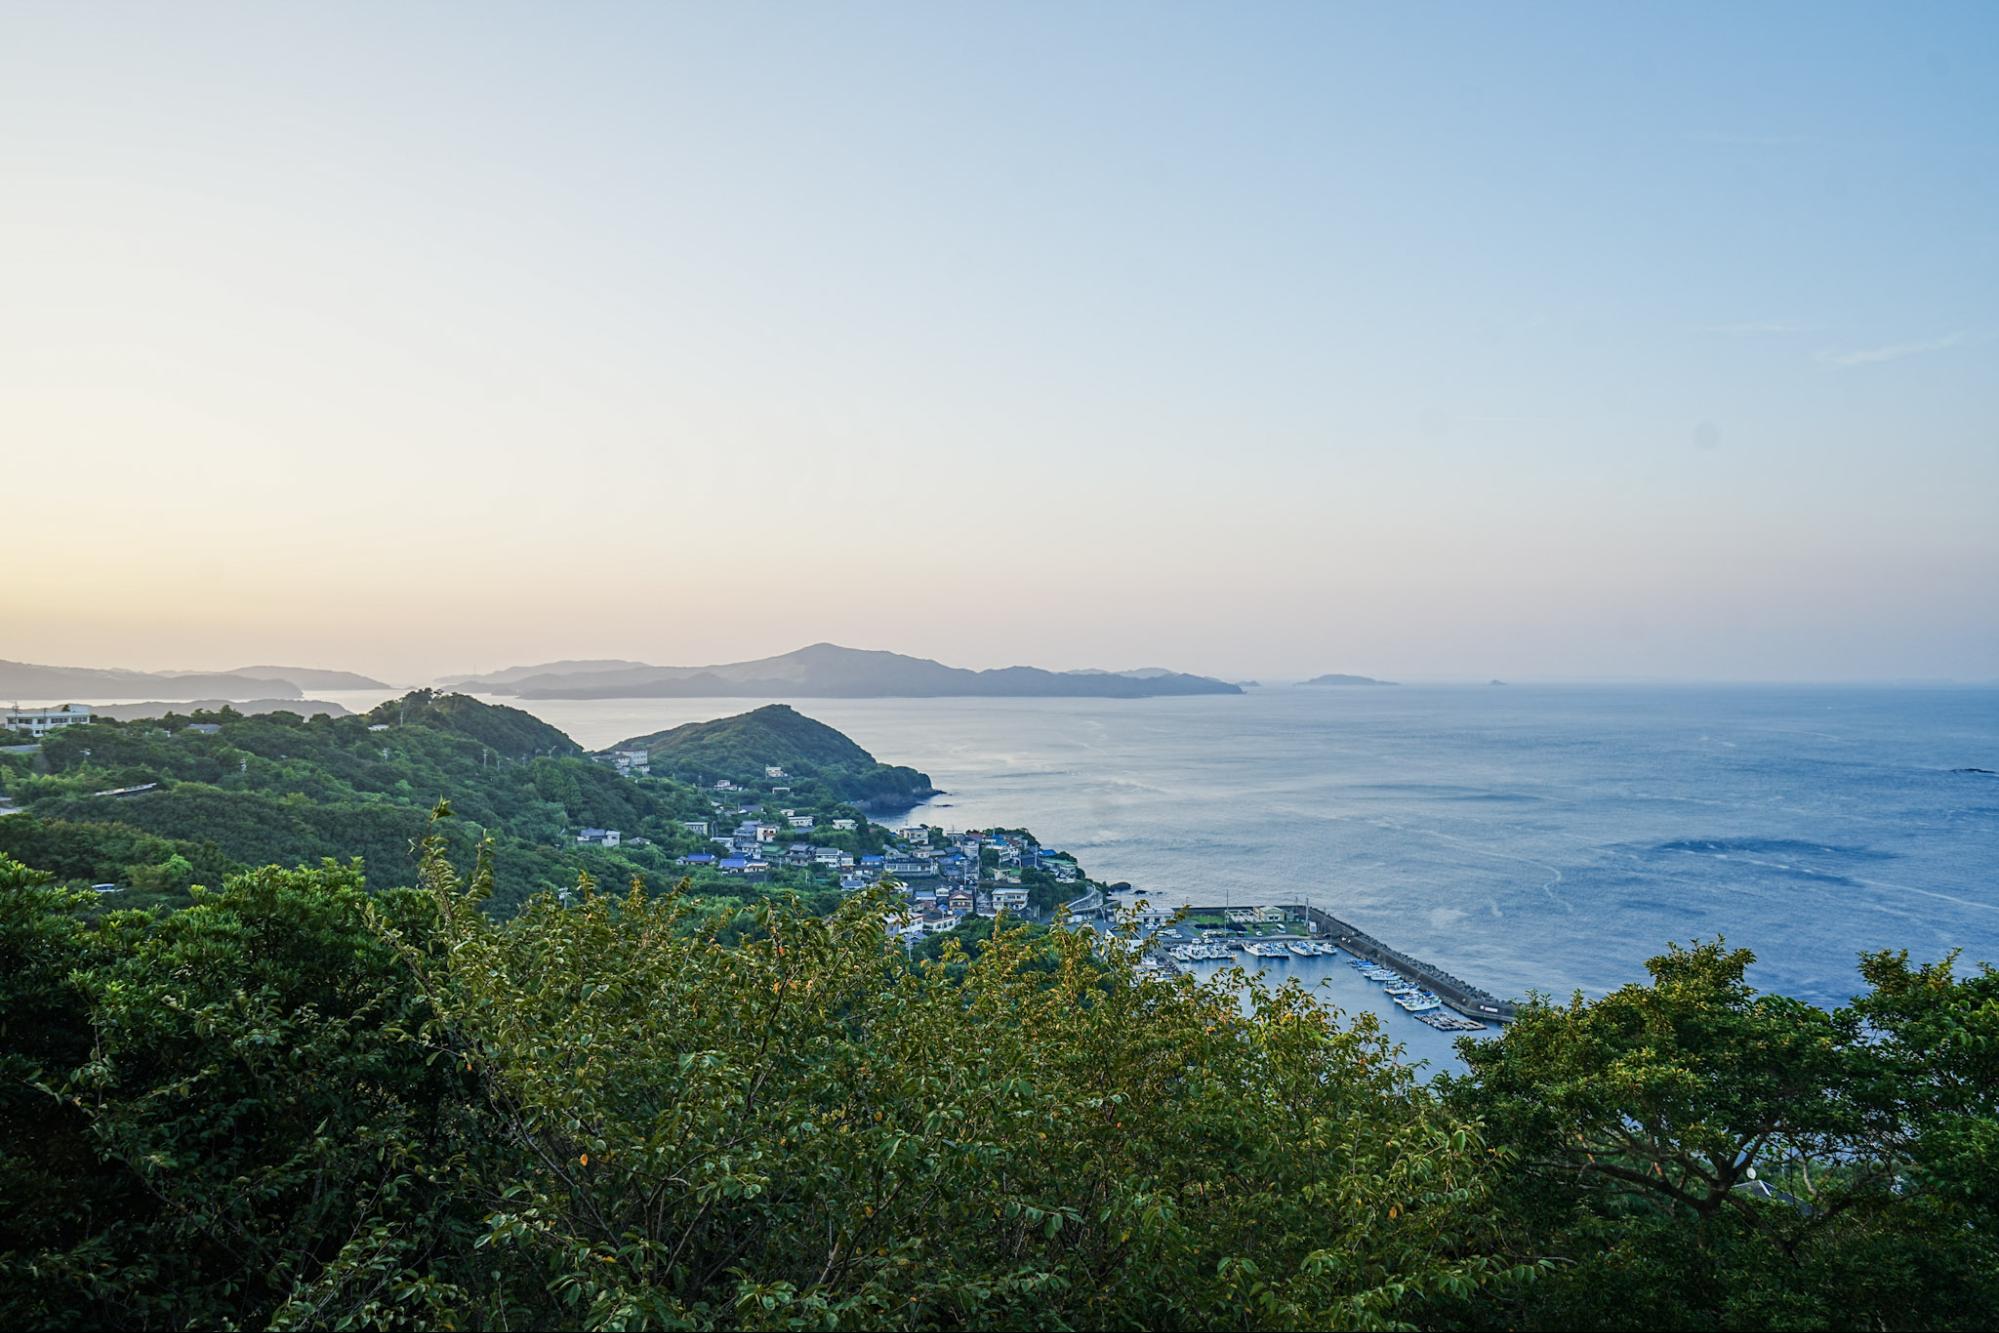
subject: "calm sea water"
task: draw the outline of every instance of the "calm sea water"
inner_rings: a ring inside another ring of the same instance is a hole
[[[1855,990],[1860,951],[1900,947],[1925,960],[1961,948],[1969,959],[1999,961],[1999,776],[1966,770],[1999,770],[1999,690],[1763,687],[1404,687],[1258,690],[1244,696],[1149,700],[796,700],[798,708],[844,731],[885,761],[919,766],[947,791],[915,817],[955,827],[1022,826],[1078,855],[1090,872],[1173,902],[1309,901],[1499,994],[1602,992],[1635,978],[1666,942],[1720,935],[1757,953],[1756,983],[1820,1003],[1839,1003]],[[534,701],[531,710],[593,747],[672,724],[741,712],[760,700]],[[1422,1054],[1429,1031],[1395,1011],[1392,1030]],[[1302,959],[1271,970],[1334,974]]]

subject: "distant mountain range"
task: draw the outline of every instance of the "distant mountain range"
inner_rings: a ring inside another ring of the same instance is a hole
[[[173,671],[151,672],[117,669],[68,667],[0,661],[0,700],[72,701],[85,702],[104,697],[147,697],[167,701],[218,700],[281,700],[301,698],[306,690],[389,688],[378,681],[351,672],[276,666],[245,667],[227,671]]]
[[[333,669],[261,665],[240,668],[221,673],[165,672],[160,674],[170,677],[217,674],[241,678],[267,678],[285,682],[304,690],[371,690],[392,688],[384,682],[358,673]]]
[[[616,659],[559,660],[536,665],[514,667],[487,673],[469,673],[439,677],[437,684],[457,688],[471,687],[488,693],[499,692],[498,686],[515,684],[531,676],[554,675],[563,677],[650,670],[648,664],[632,660]]]
[[[243,700],[202,699],[198,700],[155,701],[129,704],[93,705],[95,716],[120,721],[146,720],[163,717],[169,714],[189,715],[196,712],[218,712],[226,708],[244,716],[259,716],[277,712],[289,712],[307,718],[320,714],[335,718],[350,716],[352,711],[337,703],[310,699],[265,699]]]
[[[615,661],[557,662],[478,675],[448,677],[442,682],[462,690],[532,699],[708,697],[1076,697],[1127,698],[1204,694],[1240,694],[1240,687],[1220,680],[1157,668],[1118,672],[1091,670],[1058,672],[1029,666],[976,671],[891,652],[859,650],[821,643],[776,657],[705,667],[666,667]]]
[[[1301,682],[1305,686],[1391,686],[1397,683],[1360,675],[1329,673]]]

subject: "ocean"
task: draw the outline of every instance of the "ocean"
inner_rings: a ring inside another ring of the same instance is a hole
[[[1949,687],[1406,686],[1254,689],[1244,695],[1125,701],[1037,699],[794,700],[795,707],[845,732],[884,761],[920,767],[945,791],[910,818],[955,827],[1028,826],[1046,843],[1075,852],[1090,873],[1170,903],[1310,902],[1500,995],[1601,993],[1644,976],[1644,962],[1670,942],[1718,937],[1755,951],[1754,984],[1830,1006],[1857,990],[1856,956],[1880,948],[1999,962],[1999,690]],[[528,708],[593,748],[669,725],[744,711],[757,699],[530,701]],[[1417,1054],[1444,1048],[1401,1012],[1373,1004]],[[1272,972],[1323,978],[1349,969],[1304,960],[1271,964]],[[1336,1003],[1367,999],[1336,976]]]

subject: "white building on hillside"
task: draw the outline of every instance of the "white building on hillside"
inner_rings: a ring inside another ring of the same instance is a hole
[[[65,704],[58,708],[11,708],[0,711],[0,727],[10,731],[23,732],[37,739],[61,727],[91,722],[94,716],[92,709],[87,705]]]

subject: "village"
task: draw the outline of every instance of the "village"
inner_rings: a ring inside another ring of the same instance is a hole
[[[706,845],[675,857],[673,864],[698,881],[763,884],[802,873],[851,895],[888,881],[899,887],[908,911],[900,932],[909,943],[952,930],[970,918],[1006,915],[1045,922],[1054,919],[1082,895],[1101,901],[1071,854],[1042,845],[1026,830],[952,830],[921,823],[894,829],[872,823],[849,805],[785,805],[794,794],[783,766],[765,765],[761,784],[718,778],[705,788],[713,817],[679,820],[679,828]],[[613,848],[633,842],[617,829],[583,828],[575,836],[579,845]],[[622,773],[637,779],[648,775],[648,756],[642,751],[612,753],[608,760]]]
[[[908,946],[957,929],[974,919],[1002,917],[1099,929],[1110,948],[1119,919],[1137,927],[1130,940],[1142,970],[1169,975],[1203,964],[1243,961],[1254,967],[1295,958],[1345,958],[1367,980],[1381,985],[1390,1001],[1420,1023],[1451,1033],[1480,1031],[1512,1018],[1513,1006],[1419,959],[1402,954],[1340,919],[1308,905],[1167,906],[1134,897],[1122,911],[1116,899],[1131,887],[1090,881],[1071,853],[1042,845],[1027,829],[953,830],[919,822],[892,829],[871,822],[851,807],[788,805],[795,791],[783,766],[765,765],[761,783],[717,779],[703,789],[713,818],[681,820],[679,830],[707,846],[675,857],[674,865],[702,884],[809,880],[851,894],[888,882],[902,899],[894,927]],[[649,770],[645,751],[609,755],[609,761],[628,777],[643,778]],[[624,840],[618,830],[592,828],[578,833],[578,842],[616,848]]]

